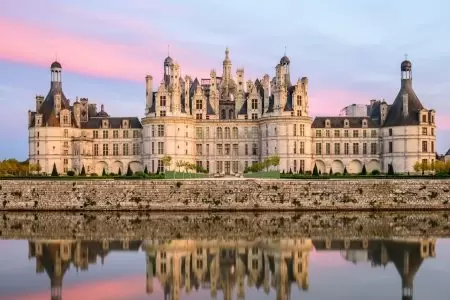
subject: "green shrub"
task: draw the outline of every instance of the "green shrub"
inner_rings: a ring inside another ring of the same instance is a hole
[[[380,171],[375,169],[375,171],[374,169],[371,173],[371,175],[380,175]]]
[[[54,163],[52,171],[51,176],[55,177],[59,176],[59,175],[57,171],[56,164]]]
[[[395,175],[394,169],[392,164],[388,164],[388,171],[387,175]]]
[[[131,169],[130,165],[128,165],[126,176],[133,176],[133,171]]]
[[[367,175],[367,172],[365,164],[363,164],[362,170],[360,175]]]
[[[314,176],[319,176],[319,174],[318,169],[316,164],[315,163],[312,174]]]
[[[68,172],[67,170],[67,176],[75,176],[75,172],[73,170],[69,170]]]
[[[86,173],[84,165],[83,164],[80,174],[80,176],[86,176]]]
[[[144,172],[146,174],[148,174],[148,170],[147,165],[145,165]]]
[[[343,175],[348,175],[348,172],[345,166],[344,168]]]

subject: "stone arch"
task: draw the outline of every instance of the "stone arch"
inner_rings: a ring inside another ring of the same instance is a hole
[[[132,161],[129,163],[131,170],[134,172],[132,173],[137,172],[143,171],[143,168],[141,162],[137,161]]]
[[[234,111],[235,110],[231,109],[229,111],[229,119],[235,119],[234,116]]]
[[[343,162],[340,160],[334,160],[331,164],[331,166],[333,173],[338,173],[343,174],[344,170],[345,167]]]
[[[326,170],[326,166],[324,162],[321,160],[316,160],[315,163],[317,167],[319,172],[322,173],[322,174],[327,172]],[[314,166],[313,167],[314,169]]]
[[[373,170],[377,170],[381,172],[381,165],[380,161],[376,159],[371,159],[366,165],[366,169],[368,173],[372,172]]]
[[[119,172],[119,168],[120,169],[122,174],[125,174],[123,173],[127,171],[125,170],[124,169],[124,164],[120,161],[115,161],[112,166],[112,167],[111,171],[116,174],[120,173]]]
[[[108,166],[107,162],[103,161],[100,161],[96,163],[95,168],[95,173],[98,175],[102,175],[104,169],[106,173],[109,173]]]
[[[362,167],[363,165],[361,161],[356,159],[354,160],[352,160],[349,164],[347,170],[349,174],[358,174],[362,171]]]

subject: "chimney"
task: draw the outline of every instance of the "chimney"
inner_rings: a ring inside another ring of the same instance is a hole
[[[409,113],[408,108],[408,95],[407,93],[403,93],[402,98],[402,106],[403,116],[406,118],[407,117]]]

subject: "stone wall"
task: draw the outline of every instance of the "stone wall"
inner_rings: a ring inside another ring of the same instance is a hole
[[[408,210],[417,210],[446,209],[450,208],[450,179],[409,179],[405,180],[385,179],[341,180],[280,180],[246,179],[225,180],[221,179],[204,179],[202,180],[47,180],[0,180],[0,210],[80,210],[84,211],[95,210],[180,210],[184,211],[195,210],[393,210],[397,209]]]
[[[80,239],[84,240],[123,239],[133,240],[154,239],[170,240],[175,239],[240,239],[273,238],[297,238],[306,237],[316,239],[354,239],[367,238],[374,239],[393,238],[448,237],[450,233],[449,213],[443,212],[288,212],[266,213],[221,213],[143,212],[5,212],[0,212],[0,239]]]

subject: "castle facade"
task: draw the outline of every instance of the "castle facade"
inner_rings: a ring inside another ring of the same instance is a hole
[[[152,76],[146,75],[146,95],[145,116],[141,119],[134,117],[111,117],[102,106],[100,110],[86,98],[77,99],[72,105],[63,93],[61,76],[62,68],[59,62],[51,64],[51,86],[47,97],[36,96],[36,109],[28,112],[29,140],[29,158],[31,163],[40,164],[43,173],[51,173],[54,163],[59,172],[75,171],[80,172],[83,165],[87,173],[124,173],[129,165],[133,171],[163,172],[165,168],[162,158],[166,155],[172,156],[170,170],[177,169],[177,162],[183,161],[193,163],[212,174],[240,174],[251,165],[276,154],[280,159],[279,170],[287,172],[311,171],[316,164],[321,173],[344,173],[344,168],[350,173],[360,173],[364,165],[369,173],[374,170],[387,173],[389,163],[399,173],[414,172],[413,167],[417,161],[434,162],[436,138],[435,111],[424,107],[414,92],[412,85],[412,64],[407,59],[401,63],[401,83],[399,92],[392,104],[382,101],[372,100],[364,113],[313,118],[309,115],[308,78],[303,77],[291,82],[290,59],[284,55],[276,66],[274,78],[267,74],[254,81],[245,79],[244,69],[238,67],[233,75],[230,51],[226,48],[221,77],[212,69],[209,78],[194,78],[181,75],[180,65],[169,56],[163,61],[164,76],[159,85],[154,86]]]

